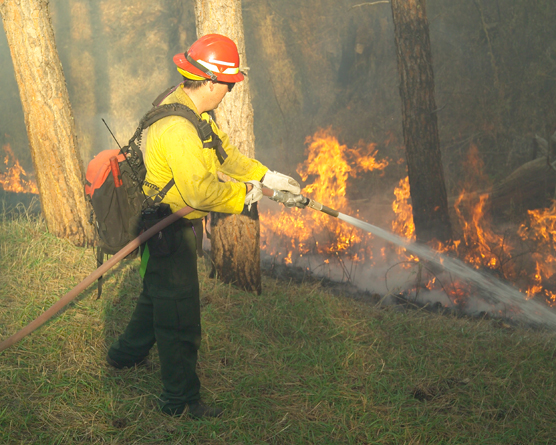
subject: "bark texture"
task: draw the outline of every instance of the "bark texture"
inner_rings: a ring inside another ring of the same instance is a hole
[[[56,236],[66,238],[75,244],[81,246],[94,243],[94,228],[88,221],[88,209],[83,190],[83,174],[77,148],[74,122],[65,81],[55,42],[47,0],[0,0],[0,11],[12,58],[22,104],[32,157],[37,179],[42,209],[49,231]]]
[[[254,205],[250,212],[245,212],[240,215],[212,215],[211,232],[211,245],[213,264],[216,274],[225,282],[232,283],[246,290],[261,293],[260,249],[260,229],[257,209]],[[253,125],[253,113],[248,76],[244,81],[237,84],[232,92],[228,94],[215,112],[218,125],[229,135],[231,140],[245,156],[254,157],[255,151]],[[241,0],[195,0],[197,37],[212,33],[219,33],[232,39],[238,47],[242,72],[247,71],[245,49]]]
[[[245,289],[260,294],[262,290],[261,286],[260,255],[259,247],[260,243],[260,236],[257,207],[253,205],[250,211],[246,207],[241,215],[233,215],[221,213],[211,213],[212,232],[211,234],[212,260],[214,264],[213,275],[217,274],[222,281],[240,286]],[[217,268],[216,265],[223,265]]]
[[[425,0],[392,0],[391,4],[394,21],[402,106],[403,129],[416,235],[417,241],[426,242],[435,238],[444,242],[452,239],[451,226],[448,212],[447,197],[440,151],[434,90],[434,79],[428,22],[426,14]]]

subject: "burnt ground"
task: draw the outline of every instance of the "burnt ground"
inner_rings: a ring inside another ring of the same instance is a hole
[[[334,295],[348,298],[384,308],[388,308],[400,311],[421,311],[448,316],[472,320],[491,320],[498,328],[513,330],[517,328],[553,331],[553,328],[535,323],[526,323],[502,316],[483,311],[479,312],[469,312],[464,305],[455,305],[451,307],[447,307],[438,302],[425,302],[417,301],[414,294],[409,292],[403,292],[388,296],[387,303],[385,296],[361,289],[349,282],[339,282],[318,276],[309,271],[302,268],[283,264],[278,264],[269,257],[262,260],[261,270],[264,275],[284,282],[318,284]]]

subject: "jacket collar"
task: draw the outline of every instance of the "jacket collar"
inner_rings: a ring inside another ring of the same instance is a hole
[[[184,90],[182,85],[179,85],[176,90],[163,100],[162,104],[176,103],[176,102],[184,105],[191,109],[200,117],[199,113],[194,103]]]

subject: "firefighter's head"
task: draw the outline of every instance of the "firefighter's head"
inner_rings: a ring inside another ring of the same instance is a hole
[[[210,81],[216,84],[225,84],[230,92],[236,83],[242,81],[244,76],[239,69],[239,56],[236,44],[230,38],[217,34],[209,34],[202,37],[192,44],[187,52],[176,54],[173,59],[178,71],[184,78],[184,85],[187,89],[194,90]]]

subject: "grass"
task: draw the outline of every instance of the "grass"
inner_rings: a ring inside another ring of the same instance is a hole
[[[107,348],[125,326],[140,288],[137,260],[128,260],[107,276],[102,299],[97,300],[94,285],[53,320],[0,355],[0,444],[59,444],[82,443],[137,444],[535,444],[553,444],[556,427],[556,390],[554,385],[556,340],[553,333],[513,328],[492,320],[469,320],[418,311],[381,308],[328,294],[317,284],[296,285],[265,278],[262,296],[246,293],[208,278],[207,270],[200,264],[203,312],[203,336],[199,364],[203,398],[226,409],[222,419],[194,421],[187,418],[172,418],[159,413],[156,402],[160,389],[158,356],[153,350],[151,367],[117,371],[107,366],[104,360]],[[92,249],[82,249],[49,235],[42,219],[25,215],[0,220],[0,339],[5,339],[32,320],[96,267]]]

